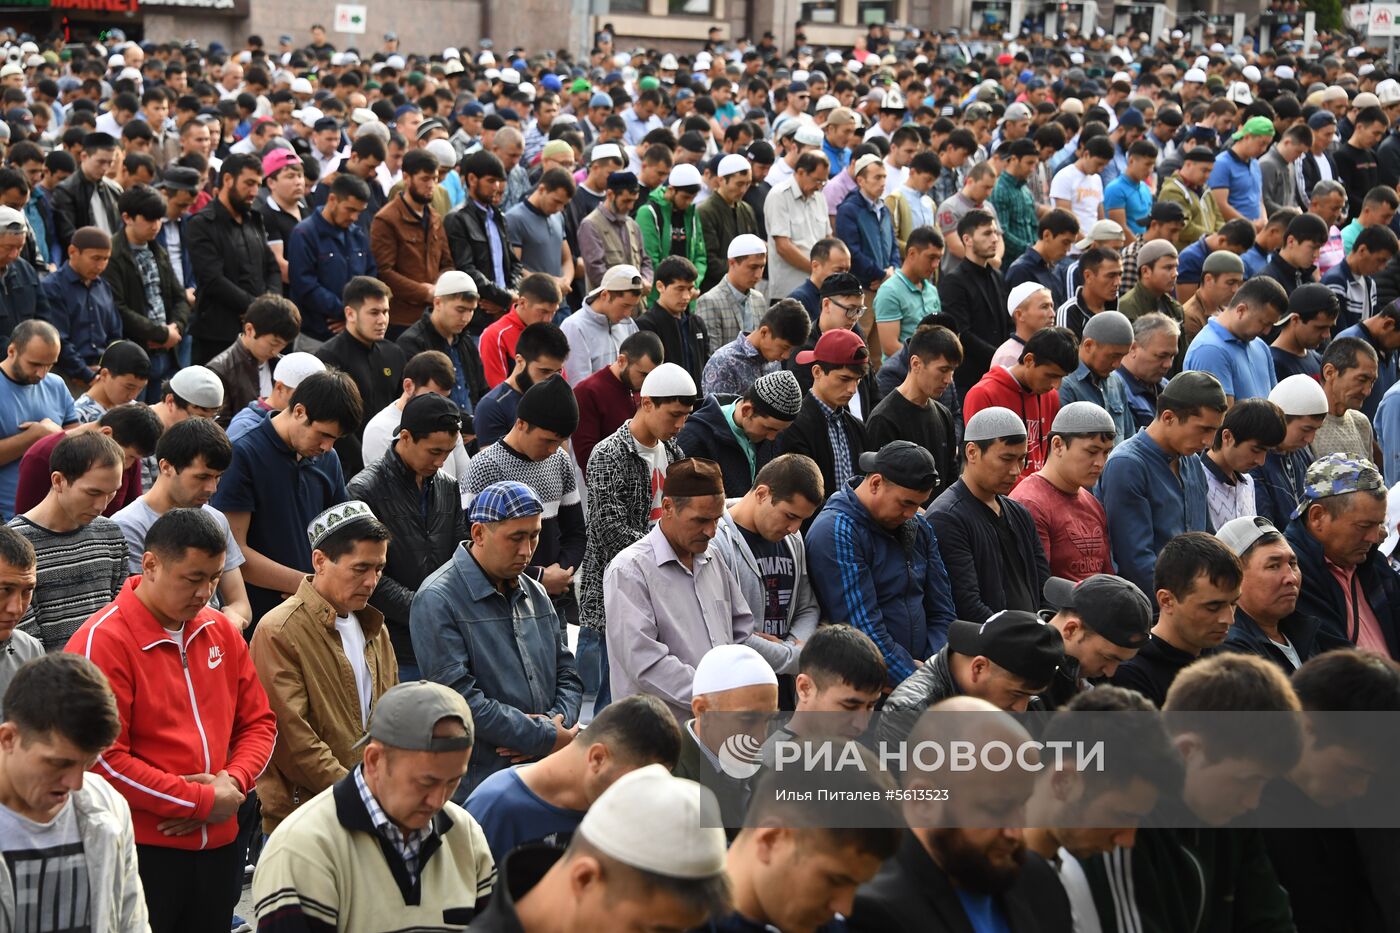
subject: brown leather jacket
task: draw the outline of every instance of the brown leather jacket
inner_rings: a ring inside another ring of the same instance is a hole
[[[293,810],[345,776],[361,760],[362,751],[354,746],[365,733],[354,674],[344,653],[333,607],[315,590],[309,576],[304,578],[296,594],[266,614],[256,627],[250,648],[253,662],[277,720],[277,739],[270,764],[257,780],[258,795],[261,802],[264,832],[271,833]],[[397,664],[382,614],[369,606],[355,613],[365,634],[365,658],[371,682],[370,710],[382,694],[398,682]]]
[[[216,419],[226,429],[233,415],[260,397],[259,362],[245,347],[240,337],[205,365],[222,380],[224,388],[224,403]],[[268,366],[274,370],[281,356],[270,359]]]
[[[392,324],[406,327],[416,322],[424,310],[432,305],[434,285],[442,271],[454,269],[454,265],[442,221],[431,208],[426,210],[427,223],[426,231],[423,217],[412,211],[402,194],[390,200],[375,216],[371,225],[371,248],[380,277],[391,289],[390,314]]]

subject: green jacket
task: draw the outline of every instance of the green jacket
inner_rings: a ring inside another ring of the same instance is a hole
[[[672,207],[665,197],[666,186],[660,186],[651,192],[645,203],[636,211],[636,219],[641,229],[644,248],[651,259],[653,270],[657,269],[663,259],[670,255]],[[686,229],[688,258],[697,270],[697,284],[704,281],[708,265],[705,240],[694,203],[683,214]],[[652,297],[656,296],[657,288],[653,286]]]
[[[1275,875],[1260,832],[1253,829],[1156,829],[1139,831],[1133,849],[1117,849],[1082,862],[1103,931],[1135,930],[1150,933],[1291,933],[1295,929],[1288,897]]]

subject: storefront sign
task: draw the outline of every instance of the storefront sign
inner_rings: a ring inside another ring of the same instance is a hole
[[[335,32],[350,34],[362,34],[366,33],[367,7],[362,5],[337,4],[335,8],[334,27]]]
[[[137,0],[52,0],[52,9],[93,12],[128,13],[137,12]]]
[[[204,12],[221,15],[246,16],[249,11],[249,0],[140,0],[141,9],[156,12],[168,13],[189,12]]]

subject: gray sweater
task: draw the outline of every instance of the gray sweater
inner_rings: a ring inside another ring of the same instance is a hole
[[[10,682],[18,668],[28,661],[43,656],[45,652],[42,643],[32,636],[16,629],[12,633],[9,639],[0,643],[0,719],[3,719],[3,696]]]
[[[1282,208],[1300,209],[1297,190],[1297,184],[1292,165],[1285,161],[1275,145],[1259,160],[1262,176],[1262,196],[1266,212],[1271,215]]]

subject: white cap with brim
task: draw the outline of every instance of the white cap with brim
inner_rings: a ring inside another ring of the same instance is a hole
[[[727,644],[713,647],[702,657],[695,670],[692,687],[693,696],[719,693],[744,687],[770,685],[777,686],[777,679],[772,667],[755,649],[741,644]]]
[[[478,286],[471,275],[461,270],[448,270],[440,275],[434,287],[434,297],[441,297],[460,295],[479,296]]]
[[[20,211],[14,208],[6,206],[0,206],[0,235],[21,233],[26,233],[29,228],[25,215]]]
[[[662,764],[651,764],[621,776],[600,795],[586,813],[575,832],[591,846],[608,857],[628,866],[672,878],[695,880],[720,876],[725,871],[726,835],[719,818],[718,805],[712,792],[696,782],[672,776]]]
[[[1268,400],[1277,405],[1286,416],[1325,416],[1329,410],[1329,404],[1325,393],[1320,384],[1311,376],[1304,374],[1295,374],[1280,381],[1269,393]]]
[[[1082,252],[1101,242],[1123,239],[1123,228],[1114,220],[1104,219],[1095,222],[1086,237],[1076,242],[1075,248]]]
[[[732,260],[755,255],[766,255],[767,249],[765,242],[754,234],[740,234],[730,241],[727,251],[727,258]]]
[[[964,442],[983,441],[991,441],[1008,437],[1027,437],[1026,425],[1017,414],[1009,409],[997,406],[992,406],[980,410],[967,421],[964,433]]]
[[[590,303],[604,291],[617,292],[642,290],[644,285],[642,277],[637,267],[627,264],[618,264],[607,269],[598,285],[585,296],[585,300]]]
[[[280,383],[289,388],[296,388],[304,379],[312,374],[325,371],[325,363],[312,354],[304,351],[297,351],[282,356],[275,368],[273,374],[274,382]]]
[[[646,375],[639,393],[644,398],[693,398],[698,393],[693,379],[687,370],[675,363],[667,362],[659,365]]]
[[[1223,543],[1238,557],[1242,557],[1260,538],[1269,533],[1280,531],[1268,519],[1260,516],[1240,516],[1225,523],[1215,532],[1215,536]]]

